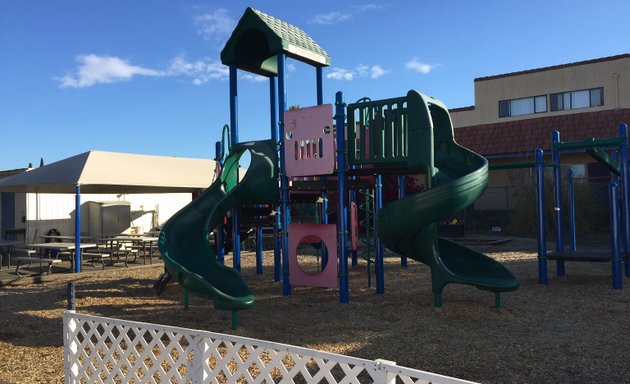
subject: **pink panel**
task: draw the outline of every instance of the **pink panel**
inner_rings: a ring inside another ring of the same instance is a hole
[[[290,177],[322,175],[333,174],[335,165],[335,147],[333,137],[333,122],[332,103],[318,106],[309,107],[286,111],[284,116],[285,126],[284,148],[286,163],[286,174]]]
[[[351,247],[355,252],[358,248],[358,240],[359,236],[358,231],[358,208],[356,202],[351,202],[350,209],[350,223],[351,243]]]
[[[292,285],[334,288],[338,287],[337,272],[337,249],[336,224],[289,224],[289,265],[290,281]],[[327,265],[318,275],[312,275],[304,272],[297,262],[297,248],[300,243],[307,242],[311,242],[311,240],[322,241],[328,250],[329,254]]]

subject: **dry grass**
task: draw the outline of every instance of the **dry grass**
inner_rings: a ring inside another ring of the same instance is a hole
[[[350,304],[339,304],[338,290],[294,287],[291,297],[282,297],[280,283],[274,283],[270,257],[267,253],[264,275],[256,275],[253,268],[254,256],[243,253],[243,271],[257,299],[257,305],[251,310],[239,312],[239,330],[230,330],[230,313],[213,310],[210,300],[191,296],[190,309],[183,312],[180,301],[181,289],[172,284],[161,298],[154,296],[151,286],[162,270],[160,266],[135,269],[119,268],[109,272],[83,274],[78,277],[69,275],[44,284],[4,287],[0,289],[0,382],[17,383],[63,383],[63,351],[61,315],[66,303],[66,283],[73,277],[76,283],[77,311],[84,313],[228,333],[280,342],[372,359],[381,358],[395,361],[401,365],[487,383],[589,383],[593,382],[622,383],[630,381],[630,365],[625,361],[630,353],[630,326],[627,321],[630,310],[630,289],[611,290],[610,264],[568,263],[566,277],[556,278],[553,264],[549,263],[550,285],[544,286],[537,284],[535,242],[519,239],[501,246],[484,247],[488,254],[504,262],[520,279],[521,289],[502,295],[502,310],[495,310],[493,294],[467,286],[451,285],[445,288],[442,309],[433,308],[428,268],[411,260],[407,269],[400,268],[398,259],[386,258],[386,294],[376,295],[374,289],[367,287],[366,267],[364,263],[350,269]]]

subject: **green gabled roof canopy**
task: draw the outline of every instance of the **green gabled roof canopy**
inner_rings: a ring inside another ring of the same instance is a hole
[[[290,57],[317,67],[322,67],[330,65],[330,56],[302,30],[297,27],[252,8],[248,7],[236,27],[221,53],[221,60],[224,65],[235,65],[239,69],[265,76],[277,76],[277,54],[283,52]]]

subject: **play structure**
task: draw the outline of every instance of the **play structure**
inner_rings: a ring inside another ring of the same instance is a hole
[[[349,302],[348,270],[349,256],[357,263],[358,205],[368,204],[370,227],[377,235],[369,248],[373,253],[366,258],[375,268],[377,294],[384,292],[384,247],[430,266],[435,307],[442,306],[441,290],[449,283],[465,284],[495,293],[496,307],[500,306],[500,292],[517,290],[519,283],[509,270],[491,258],[460,245],[438,237],[436,223],[473,203],[483,192],[487,184],[488,164],[486,159],[456,143],[448,110],[440,101],[412,90],[406,96],[376,101],[363,99],[351,104],[345,104],[342,92],[336,92],[335,105],[323,103],[323,68],[330,64],[330,58],[303,30],[248,7],[221,53],[222,63],[229,66],[230,102],[229,153],[224,157],[222,143],[217,143],[217,159],[224,163],[220,176],[211,187],[166,223],[160,235],[159,247],[163,255],[167,272],[162,280],[172,277],[187,291],[210,297],[217,308],[235,311],[253,306],[254,300],[240,272],[240,236],[243,204],[273,206],[277,238],[274,259],[274,277],[282,282],[282,295],[291,295],[292,284],[338,288],[341,303]],[[266,141],[238,143],[238,69],[269,78],[270,122],[271,139]],[[286,63],[287,57],[316,67],[316,105],[287,111],[286,92]],[[398,200],[382,206],[382,175],[394,175],[404,180],[404,175],[418,175],[424,179],[424,192],[404,196],[404,183]],[[231,215],[233,268],[224,267],[221,240],[217,235],[218,253],[214,252],[208,241],[208,233],[220,223],[229,209]],[[305,243],[319,245],[322,251],[321,272],[314,274],[305,273],[297,261],[298,246]],[[318,217],[310,223],[292,223],[291,214],[296,202],[313,204]],[[252,156],[251,164],[242,180],[238,181],[238,160],[246,151]],[[357,194],[371,195],[358,204]],[[327,207],[329,198],[336,201],[336,207]],[[257,228],[256,237],[259,244],[262,236]]]
[[[536,182],[538,258],[539,283],[548,284],[547,260],[556,261],[556,273],[558,277],[565,275],[565,261],[594,262],[612,262],[612,288],[622,289],[622,270],[625,259],[625,275],[630,278],[630,260],[628,256],[630,249],[630,204],[628,170],[628,128],[626,124],[620,124],[618,137],[599,139],[592,138],[578,141],[566,142],[560,141],[560,132],[554,131],[552,137],[551,167],[553,171],[553,198],[555,250],[547,251],[547,233],[545,214],[545,183],[544,170],[547,165],[543,159],[543,151],[539,149],[535,152]],[[588,153],[609,170],[611,177],[609,186],[610,234],[610,252],[584,251],[577,249],[575,218],[575,203],[572,170],[568,170],[567,180],[568,208],[563,207],[562,191],[561,152],[582,152]],[[564,209],[568,209],[568,228],[570,249],[565,249],[564,228]]]

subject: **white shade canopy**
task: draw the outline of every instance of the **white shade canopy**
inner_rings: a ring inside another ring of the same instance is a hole
[[[207,159],[183,158],[96,151],[90,151],[37,168],[0,180],[0,192],[57,193],[75,193],[78,184],[82,193],[137,193],[196,192],[207,187],[212,183],[217,165],[215,161]]]

